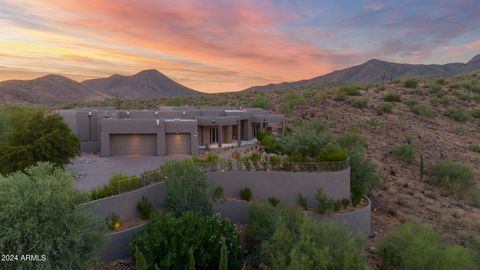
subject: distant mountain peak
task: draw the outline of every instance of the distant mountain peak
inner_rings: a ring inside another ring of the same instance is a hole
[[[480,63],[480,54],[478,54],[472,58],[467,64]]]

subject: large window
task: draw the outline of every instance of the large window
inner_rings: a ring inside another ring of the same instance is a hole
[[[210,143],[218,143],[218,127],[211,127],[210,129],[209,127],[210,135]]]

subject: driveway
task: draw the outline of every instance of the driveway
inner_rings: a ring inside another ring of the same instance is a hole
[[[120,172],[129,175],[138,175],[146,170],[150,170],[156,168],[168,160],[177,160],[185,158],[189,156],[170,156],[166,157],[162,156],[122,156],[102,157],[94,155],[83,155],[74,159],[71,164],[68,165],[64,168],[74,174],[76,179],[74,187],[81,190],[90,190],[95,187],[107,184],[111,175]]]

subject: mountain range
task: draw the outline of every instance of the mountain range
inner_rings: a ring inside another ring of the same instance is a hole
[[[199,95],[203,93],[182,85],[169,78],[157,70],[151,69],[142,71],[131,76],[127,76],[115,74],[107,78],[94,79],[78,82],[60,75],[49,75],[31,80],[12,80],[0,82],[0,104],[17,102],[28,103],[59,103],[82,102],[117,98],[118,99],[138,99],[195,95]],[[372,59],[362,64],[341,70],[334,71],[325,75],[306,80],[251,87],[242,91],[280,90],[311,85],[351,83],[374,83],[388,80],[422,76],[427,77],[454,75],[473,71],[480,68],[480,53],[466,63],[451,63],[442,65],[402,64]]]

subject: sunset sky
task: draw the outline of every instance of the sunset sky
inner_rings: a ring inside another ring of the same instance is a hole
[[[312,0],[296,1],[279,0],[275,1],[229,1],[209,0],[189,1],[121,0],[111,1],[89,0],[0,0],[0,80],[15,79],[29,79],[52,73],[64,75],[78,81],[116,74],[131,75],[141,70],[154,68],[182,84],[201,91],[210,92],[241,90],[250,86],[311,78],[335,70],[362,63],[370,58],[413,63],[431,63],[464,62],[480,52],[480,0],[442,1],[438,0],[404,1],[316,1]]]

